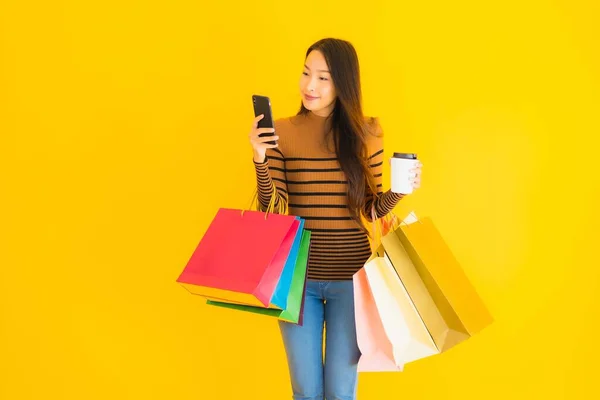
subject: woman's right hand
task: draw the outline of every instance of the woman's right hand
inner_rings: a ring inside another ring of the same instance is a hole
[[[278,147],[278,144],[273,145],[266,142],[276,141],[280,138],[277,136],[270,136],[260,137],[259,135],[266,133],[274,133],[276,129],[272,128],[258,128],[258,122],[264,118],[263,113],[254,119],[251,131],[249,135],[250,142],[252,146],[254,154],[254,162],[261,163],[265,161],[267,149],[270,149]]]

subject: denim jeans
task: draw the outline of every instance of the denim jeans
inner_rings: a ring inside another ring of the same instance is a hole
[[[294,400],[356,400],[357,384],[357,365],[360,354],[357,343],[354,311],[353,280],[337,281],[324,281],[308,280],[307,285],[302,326],[281,321],[279,323],[288,363]],[[323,358],[323,348],[324,326],[325,328],[325,353]]]

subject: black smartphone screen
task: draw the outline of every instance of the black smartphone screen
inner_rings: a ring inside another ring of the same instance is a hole
[[[272,112],[271,105],[269,97],[265,96],[257,95],[252,96],[255,117],[256,117],[262,114],[265,116],[259,121],[258,126],[260,128],[274,128],[274,122]],[[274,136],[274,133],[265,133],[258,136],[262,137],[269,136]],[[269,144],[275,145],[277,143],[274,141],[270,141]]]

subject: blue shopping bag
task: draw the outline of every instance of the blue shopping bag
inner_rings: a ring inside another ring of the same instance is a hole
[[[282,272],[280,278],[270,302],[270,307],[278,308],[284,310],[287,306],[287,301],[291,286],[295,267],[299,253],[302,239],[302,235],[305,221],[301,217],[296,217],[300,224],[290,251]]]

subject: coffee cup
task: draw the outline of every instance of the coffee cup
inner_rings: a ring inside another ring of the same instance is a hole
[[[413,169],[417,166],[419,162],[415,153],[394,153],[394,154],[391,160],[391,191],[395,193],[404,194],[409,194],[413,192],[413,180],[416,176],[416,173],[411,171]]]

